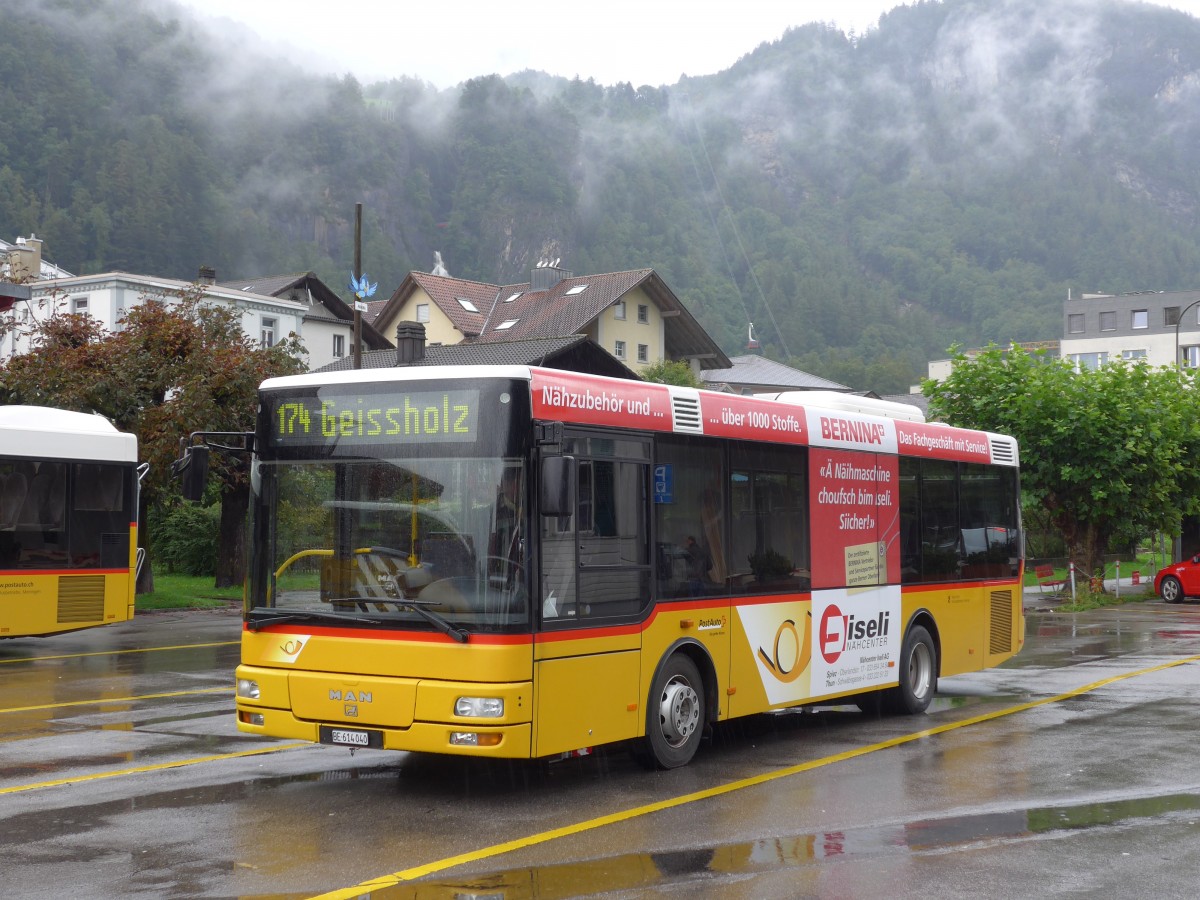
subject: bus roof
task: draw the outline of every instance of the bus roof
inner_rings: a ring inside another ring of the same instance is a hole
[[[755,397],[802,406],[812,406],[847,412],[854,412],[909,421],[925,422],[925,416],[921,409],[913,405],[904,403],[827,390],[813,390],[811,391],[791,391],[760,393],[754,394]]]
[[[135,435],[120,432],[103,416],[45,407],[13,405],[0,407],[0,454],[61,459],[137,462],[137,444]]]
[[[928,422],[917,408],[893,402],[822,392],[785,392],[775,395],[746,396],[554,369],[513,365],[495,366],[429,366],[362,369],[279,377],[262,382],[263,391],[343,385],[400,383],[439,379],[478,382],[487,377],[531,382],[534,418],[603,426],[796,444],[847,450],[870,450],[958,461],[1019,466],[1017,442],[1009,436]]]

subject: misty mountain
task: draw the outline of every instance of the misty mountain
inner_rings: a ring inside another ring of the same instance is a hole
[[[167,0],[8,0],[0,42],[0,237],[38,233],[51,260],[76,273],[118,269],[192,279],[201,264],[215,266],[220,280],[310,269],[340,288],[351,267],[354,203],[364,202],[364,269],[389,292],[410,269],[430,270],[437,249],[454,276],[496,283],[521,282],[540,257],[558,257],[578,275],[653,266],[729,354],[741,353],[750,321],[767,354],[836,381],[881,392],[903,390],[951,345],[1058,338],[1066,291],[1184,290],[1200,287],[1200,22],[1182,13],[1122,0],[944,0],[897,8],[865,35],[850,37],[826,26],[803,26],[759,47],[725,72],[665,86],[602,85],[529,71],[504,79],[486,74],[446,91],[414,79],[369,84],[308,74],[301,53],[280,60],[245,33],[212,34]]]

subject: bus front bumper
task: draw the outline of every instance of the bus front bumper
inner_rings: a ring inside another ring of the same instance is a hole
[[[242,665],[237,670],[236,714],[238,731],[250,734],[342,746],[499,758],[529,758],[532,750],[532,724],[530,718],[532,687],[530,683],[482,684],[376,677],[355,679],[353,692],[343,687],[344,676],[294,672]],[[481,697],[503,702],[503,714],[495,717],[452,716],[458,698]]]

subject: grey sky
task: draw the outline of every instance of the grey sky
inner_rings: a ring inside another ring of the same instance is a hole
[[[602,85],[630,81],[634,86],[674,84],[681,74],[696,76],[722,71],[763,43],[779,39],[787,28],[819,20],[858,33],[875,26],[881,13],[901,4],[891,0],[740,0],[720,3],[692,0],[605,0],[595,3],[548,3],[525,0],[445,0],[439,3],[351,0],[333,3],[310,0],[179,0],[202,17],[225,29],[231,20],[253,30],[280,53],[301,51],[307,67],[336,74],[353,73],[362,83],[411,75],[445,88],[475,76],[532,69],[566,77],[593,78]],[[1158,3],[1200,15],[1200,0],[1171,0]]]

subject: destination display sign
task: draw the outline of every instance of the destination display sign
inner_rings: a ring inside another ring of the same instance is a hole
[[[329,445],[338,443],[373,444],[470,442],[477,438],[479,423],[479,391],[474,389],[402,391],[380,393],[351,393],[322,390],[315,396],[284,396],[270,399],[269,442],[274,447]]]

